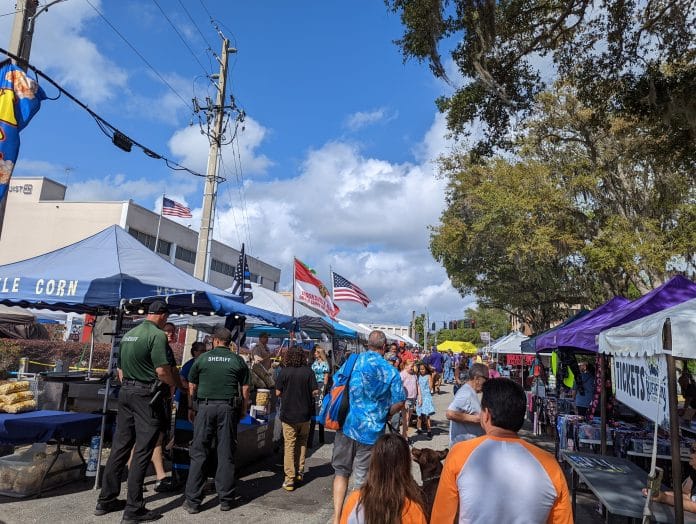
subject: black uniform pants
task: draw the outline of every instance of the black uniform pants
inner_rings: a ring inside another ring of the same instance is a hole
[[[215,476],[215,484],[220,502],[233,502],[235,490],[235,472],[234,457],[237,445],[237,435],[238,411],[228,402],[200,401],[194,424],[194,432],[193,439],[190,449],[190,467],[185,491],[186,499],[192,506],[198,506],[202,503],[204,486],[207,476],[205,465],[208,453],[212,451],[213,441],[217,442],[217,466]]]
[[[122,474],[130,456],[131,450],[135,446],[133,457],[128,473],[127,488],[127,503],[123,516],[131,516],[144,506],[143,497],[143,483],[148,466],[162,426],[163,410],[159,401],[155,407],[149,405],[153,395],[147,387],[123,385],[120,390],[116,432],[114,436],[112,448],[102,480],[102,488],[98,500],[103,503],[115,500],[120,492]]]

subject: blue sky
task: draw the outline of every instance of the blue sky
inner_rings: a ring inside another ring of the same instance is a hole
[[[223,149],[223,163],[228,181],[220,186],[214,237],[237,247],[243,240],[251,253],[283,269],[282,289],[290,289],[293,254],[317,270],[319,277],[328,281],[329,266],[361,286],[374,301],[367,309],[352,303],[340,303],[345,318],[357,321],[408,322],[411,310],[429,310],[432,320],[459,319],[473,300],[460,298],[428,251],[428,226],[436,224],[444,203],[444,182],[436,176],[433,160],[452,146],[433,101],[448,88],[434,79],[425,65],[404,62],[393,40],[401,36],[400,20],[380,1],[316,2],[181,0],[64,0],[37,17],[31,61],[120,130],[148,147],[202,173],[206,170],[208,144],[189,105],[191,98],[215,97],[208,75],[219,69],[208,47],[220,54],[220,39],[209,20],[209,13],[239,52],[231,57],[228,87],[248,116],[236,143]],[[46,102],[23,135],[16,175],[45,175],[69,185],[68,198],[76,200],[117,200],[130,198],[144,206],[157,210],[161,192],[192,207],[195,218],[180,222],[199,228],[203,181],[187,174],[174,172],[135,149],[129,154],[116,149],[84,111],[65,98]],[[12,17],[0,16],[0,34],[9,35]],[[13,12],[15,0],[0,0],[0,15]],[[179,37],[158,7],[158,3],[180,33]],[[49,97],[56,92],[43,83]],[[174,92],[161,81],[160,75],[173,87]],[[153,67],[147,66],[130,45]],[[109,23],[129,41],[121,39]]]

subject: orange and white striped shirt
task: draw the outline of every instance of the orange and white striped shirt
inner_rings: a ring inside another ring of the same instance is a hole
[[[430,524],[452,524],[459,511],[459,524],[487,524],[494,523],[517,524],[573,524],[573,518],[570,498],[565,476],[559,464],[552,455],[518,437],[504,438],[487,435],[455,444],[447,456],[434,503]]]

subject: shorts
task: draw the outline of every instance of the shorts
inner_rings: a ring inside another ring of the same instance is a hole
[[[353,477],[353,487],[358,488],[362,486],[366,478],[373,446],[360,443],[344,435],[343,431],[336,431],[333,447],[332,465],[336,475],[347,478]]]
[[[416,399],[414,398],[410,398],[406,400],[405,405],[405,409],[410,410],[414,410],[416,407]]]

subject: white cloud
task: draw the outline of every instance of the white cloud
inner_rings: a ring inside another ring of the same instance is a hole
[[[141,205],[148,206],[150,202],[157,211],[161,206],[161,195],[165,192],[173,198],[179,198],[183,201],[183,195],[191,193],[197,186],[198,182],[178,173],[173,173],[168,180],[152,178],[131,178],[121,173],[106,175],[100,178],[92,178],[69,184],[66,194],[66,200],[79,201],[103,201],[132,199]]]
[[[36,17],[36,30],[32,48],[32,63],[51,74],[58,82],[74,92],[77,97],[92,105],[115,99],[128,83],[128,73],[102,54],[95,43],[86,38],[82,33],[84,25],[99,16],[86,2],[71,2],[62,2]],[[97,9],[102,9],[101,2],[97,0],[92,2]]]
[[[234,174],[234,166],[239,163],[236,156],[239,154],[244,175],[264,175],[273,163],[266,155],[256,153],[268,133],[267,129],[248,116],[245,121],[238,129],[236,142],[222,146],[222,168],[220,174],[225,177],[225,169],[231,178]],[[208,156],[210,145],[207,135],[201,133],[201,129],[197,124],[176,131],[168,143],[173,154],[181,158],[180,163],[200,173],[206,173]],[[230,129],[228,133],[227,139],[232,138],[228,135],[234,130]]]
[[[290,289],[292,260],[295,256],[314,267],[328,285],[329,266],[364,289],[374,302],[367,309],[346,302],[340,303],[343,318],[350,320],[408,323],[411,310],[423,311],[426,307],[435,321],[463,317],[463,311],[473,303],[473,298],[462,299],[450,284],[444,270],[430,255],[428,225],[436,225],[444,205],[444,181],[435,176],[432,160],[447,149],[449,141],[441,137],[442,123],[438,114],[419,148],[419,163],[394,163],[364,156],[356,144],[334,141],[308,153],[296,177],[282,180],[247,180],[244,190],[246,205],[244,210],[234,181],[227,181],[228,187],[221,186],[218,196],[218,219],[214,236],[236,247],[244,241],[250,253],[283,269],[281,288]]]
[[[370,125],[382,122],[383,123],[393,120],[397,117],[397,113],[393,112],[389,112],[386,108],[380,108],[372,111],[362,111],[354,113],[348,116],[345,122],[345,127],[352,131],[356,131]]]

